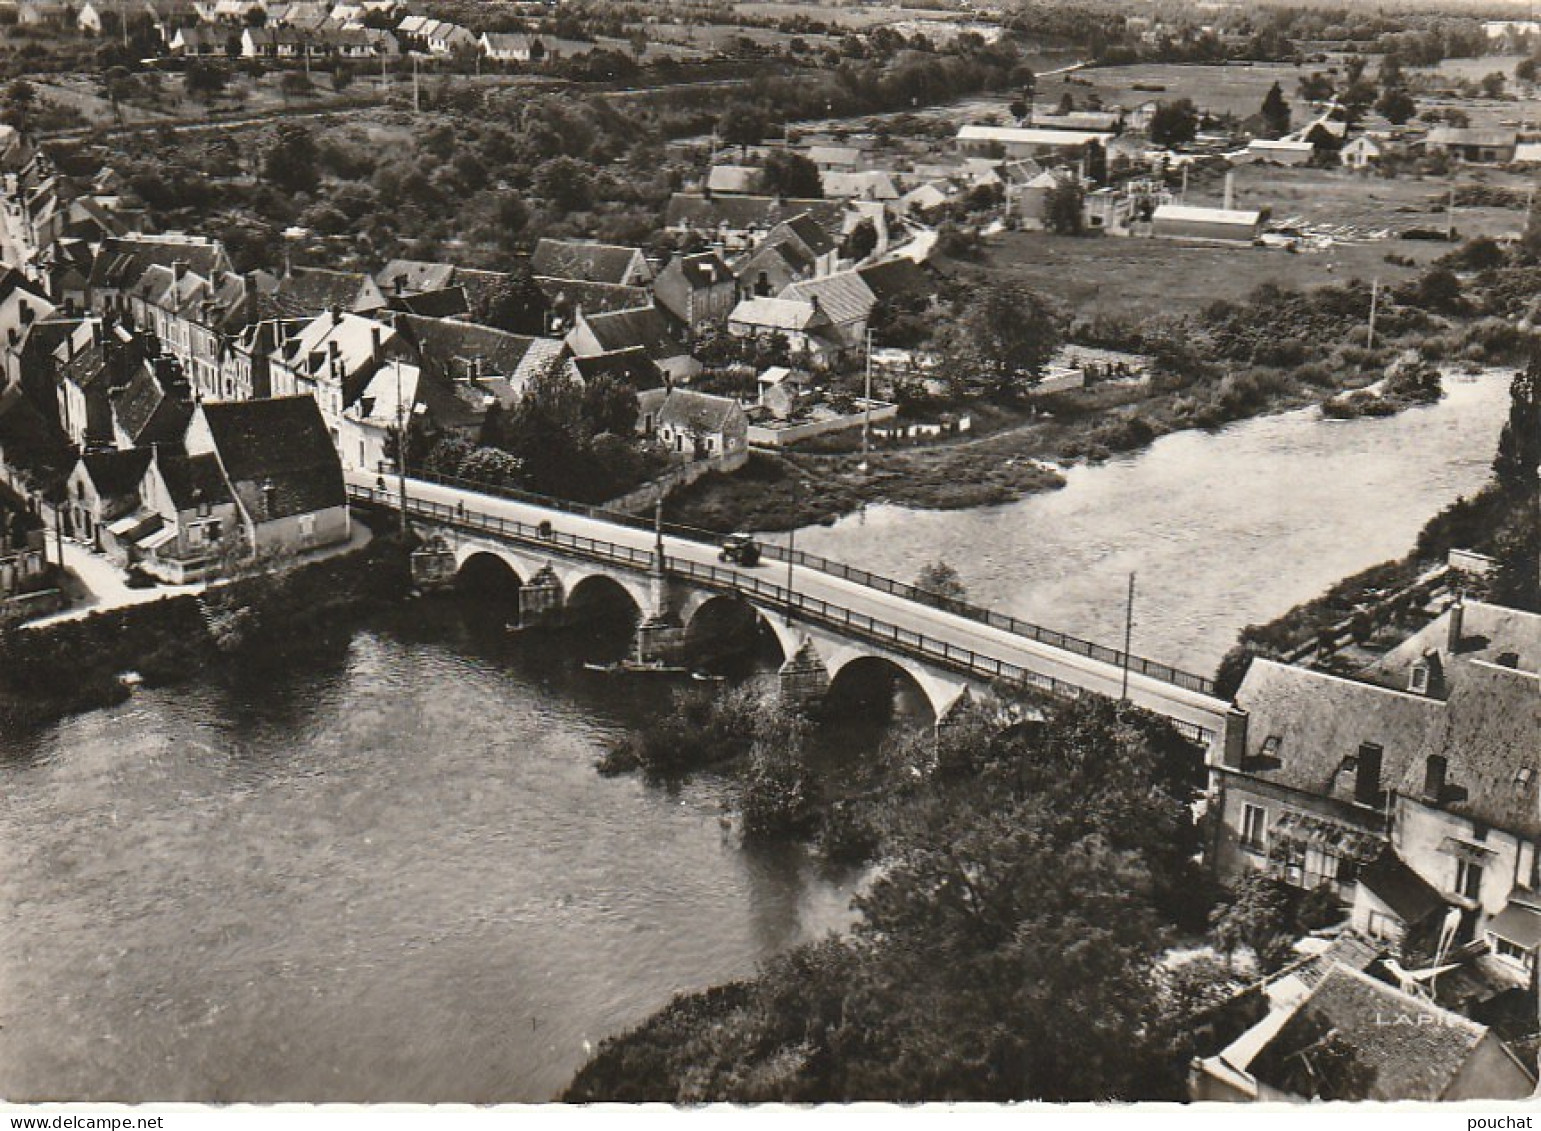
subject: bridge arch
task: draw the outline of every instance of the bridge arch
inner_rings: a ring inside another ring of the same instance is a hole
[[[795,655],[802,641],[798,633],[780,617],[761,608],[737,593],[704,594],[697,593],[688,598],[678,611],[684,627],[686,646],[693,649],[714,633],[767,632],[775,641],[783,662]]]
[[[456,587],[459,591],[479,598],[517,606],[519,592],[524,583],[519,563],[510,556],[491,548],[479,547],[466,547],[457,551]]]
[[[651,601],[651,596],[646,587],[603,571],[595,571],[579,574],[570,574],[563,580],[566,598],[565,607],[569,615],[581,618],[588,615],[618,614],[624,609],[634,622],[646,617]]]
[[[852,649],[841,649],[827,661],[830,674],[828,698],[837,702],[842,696],[852,696],[872,702],[884,697],[884,706],[891,710],[896,691],[902,696],[907,692],[912,701],[926,709],[933,725],[945,717],[966,689],[962,682],[946,679],[915,665],[884,655]]]

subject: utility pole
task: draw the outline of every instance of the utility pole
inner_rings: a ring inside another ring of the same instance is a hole
[[[1456,192],[1454,177],[1452,176],[1449,192],[1447,208],[1447,221],[1446,238],[1447,242],[1453,241],[1454,235],[1455,196]]]
[[[665,570],[665,551],[662,527],[662,519],[663,501],[661,496],[655,503],[654,512],[655,556],[655,571],[661,578]]]
[[[400,529],[404,543],[409,533],[409,525],[407,505],[407,481],[406,468],[408,443],[405,407],[403,402],[401,378],[401,364],[399,360],[392,363],[395,369],[396,393],[398,486],[400,507]]]
[[[867,473],[870,441],[870,429],[872,409],[872,360],[873,332],[870,327],[866,333],[866,353],[863,427],[862,434],[862,456],[859,468],[863,474]]]
[[[413,67],[412,75],[413,83],[413,108],[414,114],[420,113],[420,101],[419,64],[417,54],[412,53]]]
[[[1121,701],[1128,702],[1130,655],[1132,644],[1132,629],[1135,592],[1135,573],[1131,572],[1129,576],[1126,610],[1126,619],[1122,665],[1122,674]]]
[[[1186,161],[1182,166],[1182,185],[1181,190],[1180,203],[1185,204],[1188,185],[1189,167]]]
[[[1368,324],[1367,347],[1373,349],[1374,345],[1376,321],[1378,308],[1379,282],[1377,276],[1372,282],[1372,290]]]

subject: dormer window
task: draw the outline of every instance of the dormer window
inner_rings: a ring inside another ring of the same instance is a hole
[[[1528,788],[1532,781],[1534,776],[1534,771],[1532,767],[1528,766],[1523,766],[1517,771],[1514,779],[1514,783],[1518,788],[1523,789]]]
[[[1410,675],[1409,691],[1420,694],[1427,694],[1430,674],[1428,665],[1423,660],[1413,665]]]

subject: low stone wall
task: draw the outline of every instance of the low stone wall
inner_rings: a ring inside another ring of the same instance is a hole
[[[742,450],[706,459],[698,460],[678,466],[629,493],[601,504],[599,509],[629,514],[636,514],[645,512],[667,497],[674,489],[690,485],[709,473],[715,471],[731,472],[743,466],[748,457],[747,451]]]
[[[748,432],[749,443],[753,446],[768,448],[782,448],[821,435],[860,427],[869,416],[863,411],[822,420],[776,428],[750,424]],[[898,408],[895,404],[874,402],[869,419],[874,425],[891,420],[897,416]]]

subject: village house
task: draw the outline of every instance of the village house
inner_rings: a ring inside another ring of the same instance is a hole
[[[141,362],[131,373],[126,383],[111,390],[109,394],[113,441],[116,447],[123,449],[139,447],[179,447],[192,413],[192,393],[180,364],[175,358],[163,355]]]
[[[832,273],[839,263],[839,240],[810,213],[802,213],[782,221],[769,230],[756,248],[733,265],[740,297],[769,297],[780,294],[791,283]]]
[[[654,298],[649,288],[579,280],[536,276],[533,281],[544,303],[546,330],[550,334],[564,333],[572,327],[579,313],[602,314],[648,306]]]
[[[813,144],[807,147],[805,154],[821,172],[834,171],[850,172],[859,168],[864,161],[865,155],[861,149],[849,146]]]
[[[783,338],[792,354],[805,356],[811,365],[826,366],[837,358],[841,349],[833,324],[816,301],[758,297],[742,300],[729,315],[728,330],[733,336],[766,339]]]
[[[532,255],[530,265],[532,274],[538,277],[602,283],[623,286],[644,287],[652,281],[653,273],[640,249],[590,241],[541,238]]]
[[[641,391],[638,396],[639,403],[638,432],[661,443],[667,450],[692,460],[710,459],[719,461],[727,471],[742,464],[747,457],[748,419],[736,399],[683,389],[666,387]]]
[[[1089,143],[1096,142],[1105,147],[1114,135],[1111,130],[1088,130],[1029,127],[1005,127],[982,125],[965,125],[960,128],[956,136],[956,145],[959,152],[969,156],[1014,159],[1044,155],[1075,156]]]
[[[132,234],[108,238],[102,241],[95,253],[87,283],[87,304],[91,310],[102,314],[113,313],[125,317],[131,313],[126,295],[151,266],[160,265],[168,268],[179,262],[196,275],[208,279],[234,270],[222,244],[209,239],[176,233],[164,233],[154,235]]]
[[[447,56],[458,50],[478,50],[478,40],[476,35],[464,27],[450,22],[419,15],[409,15],[396,27],[396,35],[409,49],[434,55]]]
[[[874,201],[898,201],[900,194],[891,175],[883,170],[845,172],[831,169],[821,174],[821,184],[825,197],[829,199],[856,199]]]
[[[129,319],[138,330],[154,334],[162,351],[176,358],[199,395],[212,398],[225,396],[221,381],[222,358],[227,344],[238,337],[251,322],[261,318],[265,305],[261,280],[257,274],[241,275],[230,273],[207,277],[192,272],[179,260],[169,268],[156,264],[148,267],[127,293]]]
[[[231,36],[228,30],[220,27],[199,25],[179,28],[172,34],[168,42],[168,49],[175,55],[191,58],[226,57],[229,53]]]
[[[672,195],[666,210],[665,229],[675,235],[696,235],[721,250],[734,255],[755,248],[782,222],[806,214],[829,238],[843,231],[845,208],[841,202],[768,196],[726,195],[678,192]]]
[[[398,359],[388,362],[374,373],[360,397],[344,411],[339,431],[338,448],[344,469],[384,472],[395,466],[393,438],[398,429],[417,423],[420,427],[427,409],[418,396],[422,373],[420,367]]]
[[[1193,1061],[1189,1079],[1190,1099],[1202,1102],[1253,1102],[1310,1100],[1451,1102],[1465,1100],[1517,1100],[1529,1098],[1536,1082],[1517,1056],[1488,1027],[1372,976],[1377,952],[1349,935],[1336,941],[1326,953],[1299,961],[1220,1006],[1212,1026],[1229,1043],[1217,1053]],[[1333,1072],[1334,1064],[1324,1061],[1320,1072],[1309,1054],[1331,1033],[1339,1051],[1361,1070],[1355,1073]]]
[[[8,615],[17,602],[13,599],[39,591],[51,583],[54,566],[48,561],[45,549],[46,533],[43,521],[23,497],[0,484],[0,615]]]
[[[388,306],[386,296],[374,279],[367,273],[316,268],[299,267],[290,269],[272,285],[269,298],[278,316],[289,318],[314,317],[334,309],[365,315]]]
[[[1311,142],[1302,140],[1254,138],[1250,140],[1243,156],[1249,161],[1291,166],[1300,166],[1309,163],[1317,149]]]
[[[477,43],[483,56],[492,61],[501,62],[524,62],[537,61],[544,57],[544,49],[538,37],[517,33],[500,33],[484,32]]]
[[[715,252],[675,256],[658,275],[653,288],[655,302],[680,322],[692,336],[710,327],[724,324],[737,300],[738,285],[734,274]]]
[[[373,374],[388,357],[401,355],[404,348],[395,328],[360,315],[335,310],[312,319],[291,334],[288,322],[279,322],[278,340],[267,358],[272,397],[282,398],[305,394],[315,399],[325,424],[335,438],[339,432],[343,412],[357,398]]]
[[[87,452],[79,458],[67,482],[66,489],[68,529],[72,536],[86,542],[99,551],[104,549],[103,534],[109,525],[137,510],[140,505],[139,488],[156,450],[149,448]]]
[[[1430,131],[1424,143],[1427,151],[1444,153],[1455,160],[1475,164],[1505,164],[1514,160],[1518,143],[1518,132],[1512,129],[1440,126]]]
[[[71,443],[80,451],[113,446],[112,411],[109,395],[111,389],[126,382],[133,368],[141,361],[143,345],[121,326],[106,325],[99,319],[83,319],[54,351],[58,380],[60,422]]]
[[[54,2],[54,0],[21,0],[16,5],[16,22],[20,27],[61,29],[72,25],[75,14],[75,8],[69,3]]]
[[[300,396],[201,405],[187,431],[186,444],[190,460],[213,457],[238,511],[240,536],[248,553],[255,555],[292,554],[349,540],[351,527],[340,457],[314,399]]]
[[[1365,134],[1360,134],[1345,144],[1339,151],[1339,157],[1343,166],[1357,170],[1363,170],[1373,165],[1380,160],[1383,151],[1381,146],[1376,140]]]
[[[401,337],[405,356],[466,402],[485,406],[489,395],[505,408],[514,406],[537,375],[567,358],[567,346],[560,339],[522,335],[462,321],[403,315],[394,318],[394,329]]]
[[[238,512],[217,460],[210,455],[189,456],[174,449],[156,449],[151,455],[137,488],[138,506],[133,512],[97,528],[98,541],[108,556],[120,566],[139,568],[162,582],[181,585],[219,574],[236,543]]]
[[[591,315],[579,312],[565,340],[575,357],[585,358],[640,347],[671,381],[688,381],[702,370],[701,363],[673,336],[666,316],[657,307],[648,307]]]
[[[781,293],[780,298],[810,303],[826,317],[828,324],[822,335],[843,350],[859,349],[864,347],[871,316],[877,304],[877,298],[858,270],[846,270],[818,278],[792,284]]]
[[[754,195],[763,191],[763,172],[759,167],[727,164],[715,164],[709,169],[702,186],[705,192],[715,195]]]

